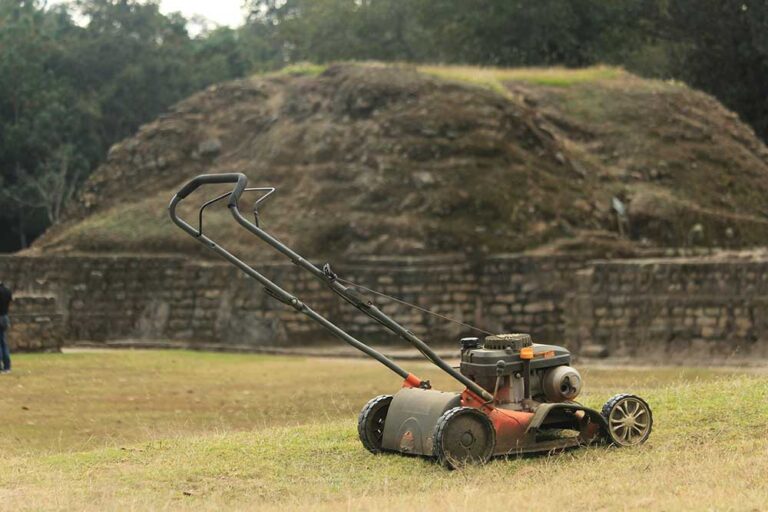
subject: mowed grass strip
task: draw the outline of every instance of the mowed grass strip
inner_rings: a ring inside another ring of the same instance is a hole
[[[372,456],[361,447],[354,432],[357,411],[372,395],[396,391],[400,381],[375,363],[362,360],[322,360],[181,352],[119,351],[114,352],[19,356],[15,373],[0,380],[3,389],[0,488],[4,508],[17,510],[238,509],[389,510],[411,508],[422,510],[478,510],[526,504],[545,511],[581,504],[593,509],[734,510],[763,510],[768,499],[764,476],[768,470],[768,379],[766,375],[691,369],[585,369],[586,403],[598,407],[615,392],[633,391],[647,398],[654,409],[655,428],[649,443],[637,449],[590,448],[546,456],[494,461],[487,466],[449,472],[424,459],[394,455]],[[407,365],[445,389],[457,387],[424,365]]]

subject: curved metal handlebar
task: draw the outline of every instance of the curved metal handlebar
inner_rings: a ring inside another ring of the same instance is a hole
[[[254,203],[254,211],[275,189],[271,187],[247,189],[247,176],[241,173],[227,173],[225,174],[200,175],[185,184],[172,199],[168,208],[172,221],[182,229],[261,284],[269,295],[279,301],[293,308],[317,322],[339,338],[378,361],[403,378],[412,386],[428,386],[428,383],[413,375],[379,352],[358,340],[316,312],[307,305],[225,249],[202,232],[202,210],[207,206],[229,195],[228,206],[234,217],[240,222],[244,220],[238,208],[238,201],[245,190],[259,190],[267,192]],[[224,183],[235,183],[233,190],[206,202],[200,210],[199,228],[195,229],[177,214],[176,209],[181,201],[202,185]],[[257,225],[246,221],[251,226],[267,236],[270,244],[292,254],[305,263],[305,260],[275,239],[263,232]]]
[[[237,183],[230,194],[230,198],[228,202],[228,207],[232,207],[237,205],[240,198],[247,186],[247,177],[241,173],[225,173],[221,174],[206,174],[200,175],[194,178],[182,187],[176,195],[180,199],[184,199],[201,185],[228,183]]]

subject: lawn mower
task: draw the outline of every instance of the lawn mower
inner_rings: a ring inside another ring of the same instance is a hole
[[[391,452],[434,458],[449,468],[471,463],[484,463],[492,457],[555,451],[602,442],[621,447],[642,444],[649,438],[653,422],[651,408],[642,398],[631,394],[619,394],[607,401],[600,412],[573,401],[582,390],[582,377],[571,365],[571,353],[563,347],[534,343],[528,334],[518,333],[468,337],[460,339],[460,364],[458,370],[442,359],[422,340],[383,312],[358,290],[376,292],[340,278],[327,263],[321,268],[305,259],[260,227],[258,209],[276,189],[269,187],[248,188],[246,175],[238,173],[198,175],[181,188],[169,204],[169,215],[176,225],[262,285],[268,295],[312,319],[335,336],[376,360],[403,378],[402,388],[393,395],[376,396],[364,406],[358,417],[358,433],[363,446],[372,453]],[[238,224],[318,279],[343,299],[415,347],[423,356],[465,387],[460,393],[434,390],[430,383],[405,370],[391,359],[346,332],[214,241],[203,232],[203,213],[207,207],[226,198],[232,216]],[[197,229],[180,217],[176,211],[178,204],[202,185],[233,183],[233,189],[206,202],[199,208]],[[261,193],[253,205],[254,223],[244,217],[239,208],[240,197],[248,190]]]

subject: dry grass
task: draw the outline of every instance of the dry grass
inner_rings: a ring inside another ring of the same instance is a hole
[[[502,83],[518,81],[534,85],[564,87],[576,84],[591,83],[613,80],[629,76],[622,68],[600,65],[582,68],[542,67],[500,68],[452,65],[416,65],[401,63],[394,66],[414,67],[420,72],[445,79],[462,81],[487,86],[501,91],[505,89]],[[256,75],[261,76],[273,74],[282,75],[302,75],[315,76],[324,72],[329,66],[306,62],[302,62],[281,68],[278,72]],[[375,61],[363,61],[355,63],[361,66],[378,67],[385,67],[393,65]]]
[[[317,64],[309,62],[300,62],[298,63],[286,66],[274,73],[278,75],[291,75],[314,76],[321,74],[327,69],[327,65]],[[261,74],[256,76],[262,76]]]
[[[577,84],[592,83],[613,80],[627,76],[626,72],[619,68],[604,66],[597,66],[574,69],[559,67],[535,68],[488,68],[468,66],[418,66],[419,70],[424,73],[445,79],[472,83],[490,88],[503,94],[508,92],[504,84],[508,82],[522,82],[533,85],[557,87],[566,87]]]
[[[375,457],[364,451],[355,437],[355,413],[370,396],[396,390],[399,380],[369,361],[343,361],[171,352],[119,352],[18,356],[16,373],[3,377],[0,490],[2,508],[10,510],[245,509],[391,510],[416,507],[421,510],[495,509],[501,504],[535,503],[539,511],[578,506],[598,510],[762,510],[768,501],[768,487],[763,479],[768,469],[768,379],[764,376],[690,369],[624,370],[586,370],[586,403],[597,407],[614,392],[631,390],[647,397],[655,409],[656,427],[649,444],[637,449],[593,448],[545,457],[494,461],[489,465],[450,473],[425,460],[391,455]],[[455,387],[420,364],[413,368],[443,387]]]

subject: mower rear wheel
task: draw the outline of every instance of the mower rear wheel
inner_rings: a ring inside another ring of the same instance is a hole
[[[359,437],[364,447],[372,453],[376,454],[382,452],[382,441],[385,422],[389,407],[392,400],[392,395],[380,395],[370,400],[360,412],[358,420],[358,431]]]
[[[433,454],[441,464],[449,468],[453,469],[469,464],[482,464],[487,462],[492,456],[496,441],[495,430],[488,416],[476,409],[468,407],[456,407],[447,411],[438,419],[433,436]]]
[[[621,447],[639,445],[645,442],[651,434],[653,423],[652,411],[647,402],[638,396],[629,394],[619,394],[610,399],[603,407],[601,413],[608,426],[608,438],[613,445]]]

